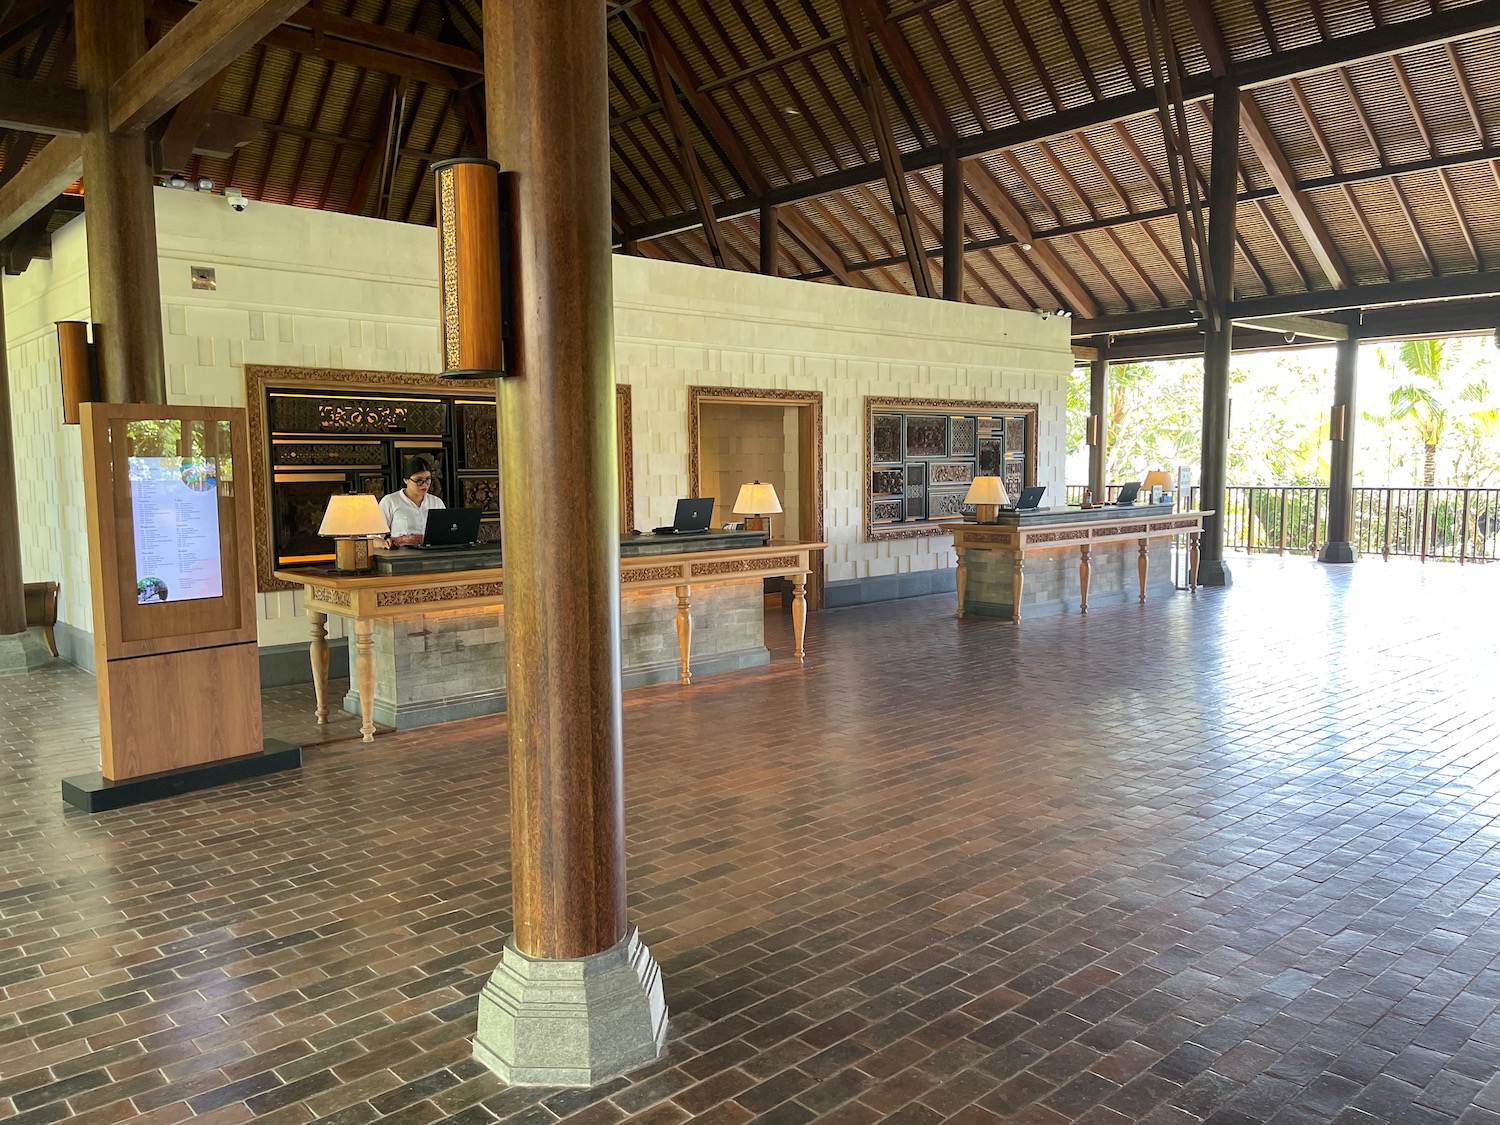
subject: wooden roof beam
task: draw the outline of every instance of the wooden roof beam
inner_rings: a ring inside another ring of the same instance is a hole
[[[201,0],[111,86],[109,96],[111,132],[140,133],[256,43],[302,6],[302,0]]]
[[[681,173],[688,183],[699,214],[703,232],[715,266],[722,269],[726,266],[720,231],[704,174],[687,128],[687,124],[662,58],[660,25],[654,21],[641,27],[642,41],[677,152]]]
[[[1321,340],[1348,340],[1351,334],[1349,325],[1343,322],[1306,316],[1285,315],[1256,318],[1240,318],[1233,321],[1235,325],[1262,330],[1268,332]]]
[[[1268,120],[1251,92],[1242,90],[1239,95],[1242,134],[1251,145],[1330,284],[1337,288],[1347,287],[1352,277],[1325,224],[1310,200],[1297,189],[1296,176]],[[1186,0],[1186,9],[1213,74],[1220,78],[1233,70],[1233,61],[1218,22],[1207,0]]]
[[[0,239],[4,239],[17,230],[41,210],[49,205],[81,176],[83,163],[81,137],[59,136],[49,141],[29,163],[12,179],[0,188]]]
[[[1304,48],[1297,48],[1236,66],[1242,90],[1336,68],[1362,59],[1430,45],[1440,45],[1492,32],[1500,22],[1500,0],[1478,0],[1469,4]],[[970,159],[1116,122],[1156,113],[1155,95],[1148,88],[961,138],[956,147],[961,158]],[[879,160],[804,180],[766,193],[752,185],[753,195],[729,201],[717,211],[722,219],[757,213],[763,198],[777,206],[822,196],[883,178]],[[642,225],[635,233],[638,238],[657,237],[696,225],[690,216],[674,215]],[[902,155],[902,166],[909,172],[939,167],[945,155],[942,146],[937,145]],[[1184,93],[1191,102],[1211,95],[1211,77],[1203,75],[1184,77]]]
[[[459,78],[450,67],[430,61],[414,48],[404,54],[283,24],[266,33],[259,42],[264,46],[273,47],[399,78],[404,78],[447,89],[461,88],[470,83]],[[151,0],[149,13],[152,18],[180,22],[194,10],[195,6],[182,0]],[[422,43],[435,42],[420,37],[410,36]]]
[[[854,65],[857,91],[863,103],[874,138],[895,219],[902,240],[916,295],[923,297],[936,297],[921,237],[914,218],[914,210],[901,159],[886,110],[883,91],[878,83],[873,54],[867,34],[861,0],[840,0],[840,9]]]
[[[1004,226],[1010,231],[1023,250],[1028,252],[1031,264],[1054,285],[1079,316],[1091,318],[1101,315],[1099,306],[1081,280],[1048,244],[1033,241],[1033,233],[1025,217],[1017,206],[992,178],[987,175],[972,177],[969,182],[969,188],[979,202]]]
[[[19,129],[34,133],[79,136],[86,128],[86,114],[82,92],[77,89],[17,78],[10,75],[0,75],[0,129]]]

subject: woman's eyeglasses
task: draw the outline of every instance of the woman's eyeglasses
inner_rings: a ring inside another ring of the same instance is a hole
[[[429,476],[424,477],[415,477],[407,478],[411,483],[421,487],[426,487],[431,485],[433,479]]]

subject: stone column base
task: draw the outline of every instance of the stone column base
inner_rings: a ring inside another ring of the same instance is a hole
[[[517,951],[511,938],[506,942],[501,961],[481,992],[473,1056],[513,1085],[590,1086],[657,1058],[665,1043],[667,1016],[660,971],[632,925],[624,938],[611,949],[580,959],[533,959]]]
[[[1230,571],[1222,559],[1214,560],[1200,558],[1197,576],[1197,585],[1204,587],[1228,587],[1232,585],[1232,581]]]
[[[1352,542],[1328,542],[1323,544],[1319,551],[1318,560],[1324,563],[1346,564],[1357,562],[1357,552]]]
[[[0,676],[24,674],[50,663],[55,659],[47,649],[43,641],[29,630],[16,634],[0,636]]]

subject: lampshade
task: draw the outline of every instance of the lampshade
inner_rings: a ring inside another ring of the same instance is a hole
[[[389,531],[389,526],[374,496],[367,494],[341,494],[330,497],[318,534],[329,537],[386,535]]]
[[[1142,490],[1149,494],[1153,487],[1159,486],[1165,491],[1170,491],[1171,485],[1170,473],[1163,470],[1153,470],[1146,473],[1141,486]]]
[[[757,481],[741,485],[733,508],[734,514],[761,515],[781,513],[783,510],[773,485]]]
[[[964,499],[964,504],[1005,506],[1011,503],[1002,478],[998,476],[975,476],[972,481]]]

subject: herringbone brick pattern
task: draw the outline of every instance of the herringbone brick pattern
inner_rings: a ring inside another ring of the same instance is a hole
[[[593,1090],[508,1089],[468,1058],[477,996],[510,925],[504,719],[313,748],[300,772],[90,818],[61,805],[57,778],[97,762],[92,679],[68,669],[0,681],[0,1116],[18,1122],[480,1122],[830,1122],[1215,1125],[1500,1122],[1500,860],[1499,569],[1234,560],[1236,587],[1021,625],[955,618],[945,597],[815,615],[805,669],[789,662],[785,622],[775,623],[771,667],[625,695],[626,779],[631,912],[663,967],[672,1016],[669,1054],[655,1065]],[[304,689],[268,691],[268,721],[282,730],[312,707]]]

